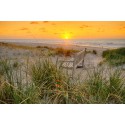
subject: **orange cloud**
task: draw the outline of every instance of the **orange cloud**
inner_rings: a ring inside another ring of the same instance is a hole
[[[48,23],[50,21],[43,21],[43,23]]]
[[[29,24],[37,24],[39,23],[34,21]]]
[[[80,28],[82,29],[85,28],[81,26]]]
[[[54,23],[52,23],[52,25],[57,25]]]
[[[88,27],[92,27],[87,25],[82,25],[82,27],[87,28]]]
[[[32,33],[29,31],[27,31],[27,33]]]
[[[60,33],[54,33],[56,35]]]
[[[82,28],[80,29],[92,27],[87,25],[83,25],[79,27]]]
[[[22,28],[19,30],[30,30],[27,28]]]
[[[104,32],[104,29],[98,28],[97,32]]]
[[[40,30],[45,30],[45,28],[43,27],[41,28],[38,29]]]
[[[46,28],[43,27],[38,30],[42,30],[42,32],[47,32]]]
[[[125,29],[125,26],[124,26],[119,29]]]
[[[73,32],[70,32],[70,34],[73,34]]]

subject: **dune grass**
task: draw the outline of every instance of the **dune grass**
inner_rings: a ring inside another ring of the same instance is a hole
[[[91,51],[94,53],[92,54],[95,54],[96,56],[97,52],[96,50]]]
[[[88,88],[89,92],[88,92],[90,96],[89,96],[92,104],[93,103],[114,103],[112,104],[117,103],[124,103],[124,96],[125,90],[124,83],[125,85],[124,78],[122,75],[122,71],[119,69],[115,69],[117,70],[112,71],[112,69],[109,69],[108,72],[103,71],[106,69],[97,69],[92,72],[91,71],[91,75],[89,75],[89,79],[87,83],[88,85],[89,83]],[[108,75],[105,74],[109,73],[108,74]]]
[[[109,50],[104,51],[102,56],[106,59],[107,62],[108,60],[109,64],[117,66],[115,65],[118,65],[125,64],[125,48],[121,48],[117,49]]]
[[[77,50],[69,49],[57,48],[55,50],[57,55],[59,55],[70,56],[76,53],[77,52],[79,51]]]
[[[78,50],[70,49],[64,49],[60,47],[54,48],[46,46],[38,46],[35,48],[42,50],[47,49],[48,51],[50,56],[53,55],[66,56],[71,56],[77,52],[80,52]]]
[[[125,103],[125,80],[124,78],[121,70],[117,69],[114,70],[110,69],[107,72],[106,70],[101,68],[97,68],[91,71],[88,71],[87,78],[85,81],[81,81],[78,83],[73,83],[69,76],[65,74],[61,68],[53,63],[50,58],[46,58],[48,59],[39,59],[30,65],[31,64],[27,63],[27,66],[21,67],[23,66],[14,62],[13,63],[9,60],[1,60],[0,65],[0,103],[15,104],[49,104],[95,104],[93,103],[100,104],[120,103]],[[108,73],[108,78],[107,76]]]
[[[6,47],[16,49],[26,49],[30,50],[37,49],[35,47],[27,46],[19,45],[11,43],[1,42],[0,43],[0,47],[3,47],[1,46]]]

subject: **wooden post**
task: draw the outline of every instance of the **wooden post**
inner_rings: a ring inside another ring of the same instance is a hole
[[[85,67],[84,63],[84,59],[86,52],[87,48],[85,48],[85,51],[83,56],[82,67],[83,69]]]

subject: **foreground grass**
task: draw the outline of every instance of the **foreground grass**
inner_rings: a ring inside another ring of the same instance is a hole
[[[103,52],[103,56],[106,60],[107,61],[112,65],[118,65],[125,64],[125,48],[118,48],[120,49],[107,50]]]
[[[64,73],[60,67],[54,64],[53,64],[51,60],[47,58],[46,60],[40,59],[36,60],[36,62],[31,64],[30,66],[28,62],[25,66],[20,65],[15,62],[11,62],[10,60],[2,60],[0,63],[0,103],[17,104],[51,104],[91,104],[98,103],[96,104],[102,103],[100,104],[111,103],[125,103],[125,87],[124,78],[122,75],[122,71],[118,69],[112,71],[111,69],[106,72],[105,73],[105,69],[97,68],[92,71],[86,71],[88,72],[88,76],[87,80],[76,83],[73,84],[71,79],[66,75]]]

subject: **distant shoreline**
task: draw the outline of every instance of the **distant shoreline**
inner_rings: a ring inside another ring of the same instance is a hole
[[[54,48],[58,48],[71,49],[78,50],[82,50],[86,48],[89,50],[95,50],[93,49],[98,50],[102,50],[103,51],[108,49],[109,48],[96,47],[92,46],[88,46],[84,45],[86,46],[81,45],[83,46],[79,45],[67,44],[68,45],[64,44],[50,43],[29,43],[19,42],[21,43],[15,42],[10,42],[18,45],[29,46],[33,47],[42,46],[46,46]]]
[[[74,48],[75,45],[75,48],[95,48],[110,49],[115,49],[123,47],[125,47],[125,39],[99,39],[101,40],[97,39],[97,40],[86,39],[82,41],[82,39],[77,40],[77,38],[75,41],[75,39],[71,41],[69,40],[57,40],[57,39],[55,40],[51,39],[53,40],[49,39],[0,39],[0,42],[4,42],[18,44],[22,45],[23,43],[23,45],[34,46],[44,46],[42,45],[50,46],[54,46],[52,45],[60,47],[61,45],[61,47],[65,46],[67,48],[66,46],[70,46],[70,48]]]

